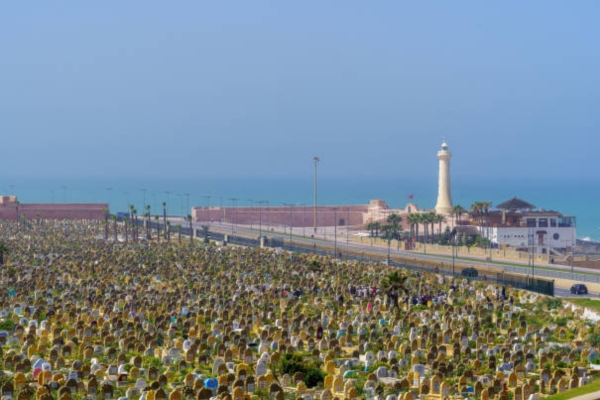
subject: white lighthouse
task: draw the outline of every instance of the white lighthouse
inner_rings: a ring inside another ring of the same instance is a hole
[[[450,174],[450,159],[452,155],[445,140],[444,139],[441,150],[437,154],[439,161],[439,172],[438,195],[437,202],[435,208],[436,213],[444,215],[452,214],[453,208],[451,197]]]

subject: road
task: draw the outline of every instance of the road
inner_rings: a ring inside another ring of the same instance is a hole
[[[349,252],[369,254],[372,259],[374,254],[380,256],[382,261],[387,259],[388,253],[388,248],[362,244],[347,240],[339,235],[337,240],[332,239],[333,231],[329,232],[329,239],[320,235],[316,238],[302,236],[295,233],[290,239],[289,233],[272,230],[268,226],[264,226],[261,230],[240,225],[233,227],[229,224],[224,224],[216,222],[210,222],[210,230],[226,234],[231,234],[234,227],[234,234],[255,238],[261,233],[284,241],[286,245],[295,244],[304,247],[318,246],[331,248],[329,254],[333,255],[337,252],[341,252],[347,257]],[[586,282],[600,282],[600,274],[581,268],[575,267],[572,273],[570,267],[550,264],[532,266],[514,261],[507,263],[497,261],[491,262],[471,256],[468,258],[456,257],[454,262],[462,267],[466,266],[476,268],[480,274],[492,277],[500,270],[510,273],[515,273],[528,275],[532,273],[536,276],[552,279],[565,279]],[[423,260],[440,264],[441,268],[447,273],[451,273],[453,261],[451,256],[436,254],[424,254],[411,251],[397,250],[392,245],[389,250],[392,257],[398,256],[414,260],[415,264]],[[571,295],[568,288],[555,286],[555,295],[561,297],[569,297],[577,295]],[[207,222],[193,222],[194,229],[199,229]],[[590,292],[589,297],[599,297],[599,292]],[[173,225],[182,223],[180,219],[171,219]],[[296,232],[301,234],[303,230]]]

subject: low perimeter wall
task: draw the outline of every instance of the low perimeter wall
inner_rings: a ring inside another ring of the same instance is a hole
[[[512,249],[491,249],[491,260],[495,259],[512,260],[526,262],[529,260],[530,253],[522,252]],[[433,244],[414,243],[412,250],[419,253],[436,253],[452,255],[452,246],[448,246]],[[474,256],[487,258],[490,257],[490,249],[485,249],[473,247],[461,246],[456,246],[457,256],[462,257]],[[355,238],[353,240],[364,245],[370,245],[384,247],[388,246],[387,241],[380,238],[363,237]],[[546,254],[536,254],[534,262],[548,264],[553,256]],[[390,245],[393,250],[406,250],[406,244],[402,240],[399,244],[397,240],[392,240]]]

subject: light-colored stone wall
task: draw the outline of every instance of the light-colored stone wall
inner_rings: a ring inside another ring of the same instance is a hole
[[[192,212],[192,219],[197,222],[208,221],[217,221],[242,225],[259,224],[266,226],[290,226],[290,221],[293,227],[314,227],[314,206],[256,206],[254,207],[193,207]],[[340,206],[317,206],[317,227],[335,226],[337,221],[337,226],[351,226],[362,225],[368,212],[369,205],[344,205]]]
[[[2,202],[0,205],[0,220],[5,220],[16,221],[18,212],[19,218],[25,218],[31,220],[40,218],[43,219],[103,220],[109,207],[108,204],[103,203],[51,204],[42,203],[36,204],[28,203],[18,204],[14,202]]]
[[[474,256],[487,257],[491,256],[492,260],[497,259],[513,260],[527,262],[531,254],[525,252],[517,251],[513,249],[485,249],[476,247],[456,246],[457,253],[459,257],[466,257],[470,255]],[[415,243],[415,251],[422,253],[425,251],[428,253],[438,253],[452,255],[452,246],[446,246],[434,244],[427,244],[426,246],[422,243]],[[546,254],[535,254],[535,262],[544,263],[548,263],[553,256]]]

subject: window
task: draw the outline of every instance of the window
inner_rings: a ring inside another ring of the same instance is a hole
[[[574,227],[575,225],[575,223],[574,218],[570,217],[562,217],[558,219],[558,226],[561,227]]]
[[[527,227],[536,227],[536,222],[535,218],[527,218]]]
[[[550,221],[550,227],[555,227],[557,226],[557,222],[556,218],[551,218]]]
[[[538,227],[548,227],[548,219],[546,218],[540,218],[538,221]]]

